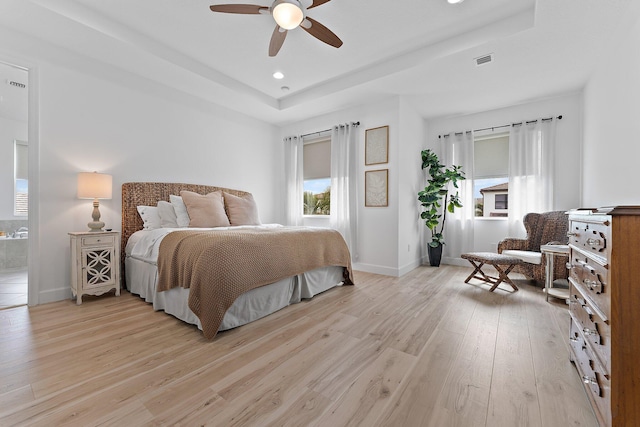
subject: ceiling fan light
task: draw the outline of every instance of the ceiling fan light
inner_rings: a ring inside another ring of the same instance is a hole
[[[274,4],[272,11],[273,18],[280,27],[289,30],[298,27],[304,18],[304,14],[298,2],[290,0],[277,0]]]

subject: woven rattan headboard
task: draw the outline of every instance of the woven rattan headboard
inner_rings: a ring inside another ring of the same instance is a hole
[[[125,247],[130,236],[135,232],[143,228],[143,223],[137,211],[137,206],[156,206],[158,201],[169,201],[169,195],[179,195],[181,190],[185,190],[195,192],[201,194],[205,194],[219,190],[241,197],[249,195],[250,193],[243,191],[212,186],[181,183],[134,182],[122,184],[122,224],[121,251],[122,261],[124,261]]]

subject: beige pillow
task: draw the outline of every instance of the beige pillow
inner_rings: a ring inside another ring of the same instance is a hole
[[[230,224],[225,212],[222,191],[216,191],[205,195],[201,195],[197,193],[183,190],[180,193],[186,207],[190,220],[189,227],[214,227],[229,226]]]
[[[250,193],[248,196],[242,197],[235,196],[228,193],[224,193],[224,201],[231,226],[248,225],[260,225],[261,223],[258,214],[257,207],[252,195]]]

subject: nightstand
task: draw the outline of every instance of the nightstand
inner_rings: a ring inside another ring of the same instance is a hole
[[[558,281],[554,281],[554,262],[555,256],[568,255],[569,253],[569,246],[567,245],[545,244],[547,245],[541,245],[541,252],[546,254],[545,288],[546,297],[546,301],[548,301],[550,295],[556,298],[562,299],[568,302],[569,296],[568,282],[563,279],[557,279],[566,282],[567,288],[554,288],[554,284]]]
[[[120,296],[120,247],[119,243],[120,235],[118,231],[105,231],[103,232],[70,232],[71,258],[71,287],[73,296],[77,298],[77,305],[82,304],[82,295],[101,295],[115,288],[115,296]]]

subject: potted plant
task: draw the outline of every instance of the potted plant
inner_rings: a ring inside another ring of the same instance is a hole
[[[457,182],[466,179],[460,165],[447,168],[439,162],[438,156],[432,150],[428,149],[421,152],[422,160],[422,170],[427,169],[430,177],[425,188],[417,194],[423,210],[420,215],[431,232],[431,240],[428,245],[429,260],[431,266],[439,266],[442,254],[442,245],[444,245],[443,233],[445,224],[447,211],[453,213],[455,208],[461,208],[462,204],[457,191],[454,195],[449,195],[448,184],[451,183],[454,187],[458,188]]]

